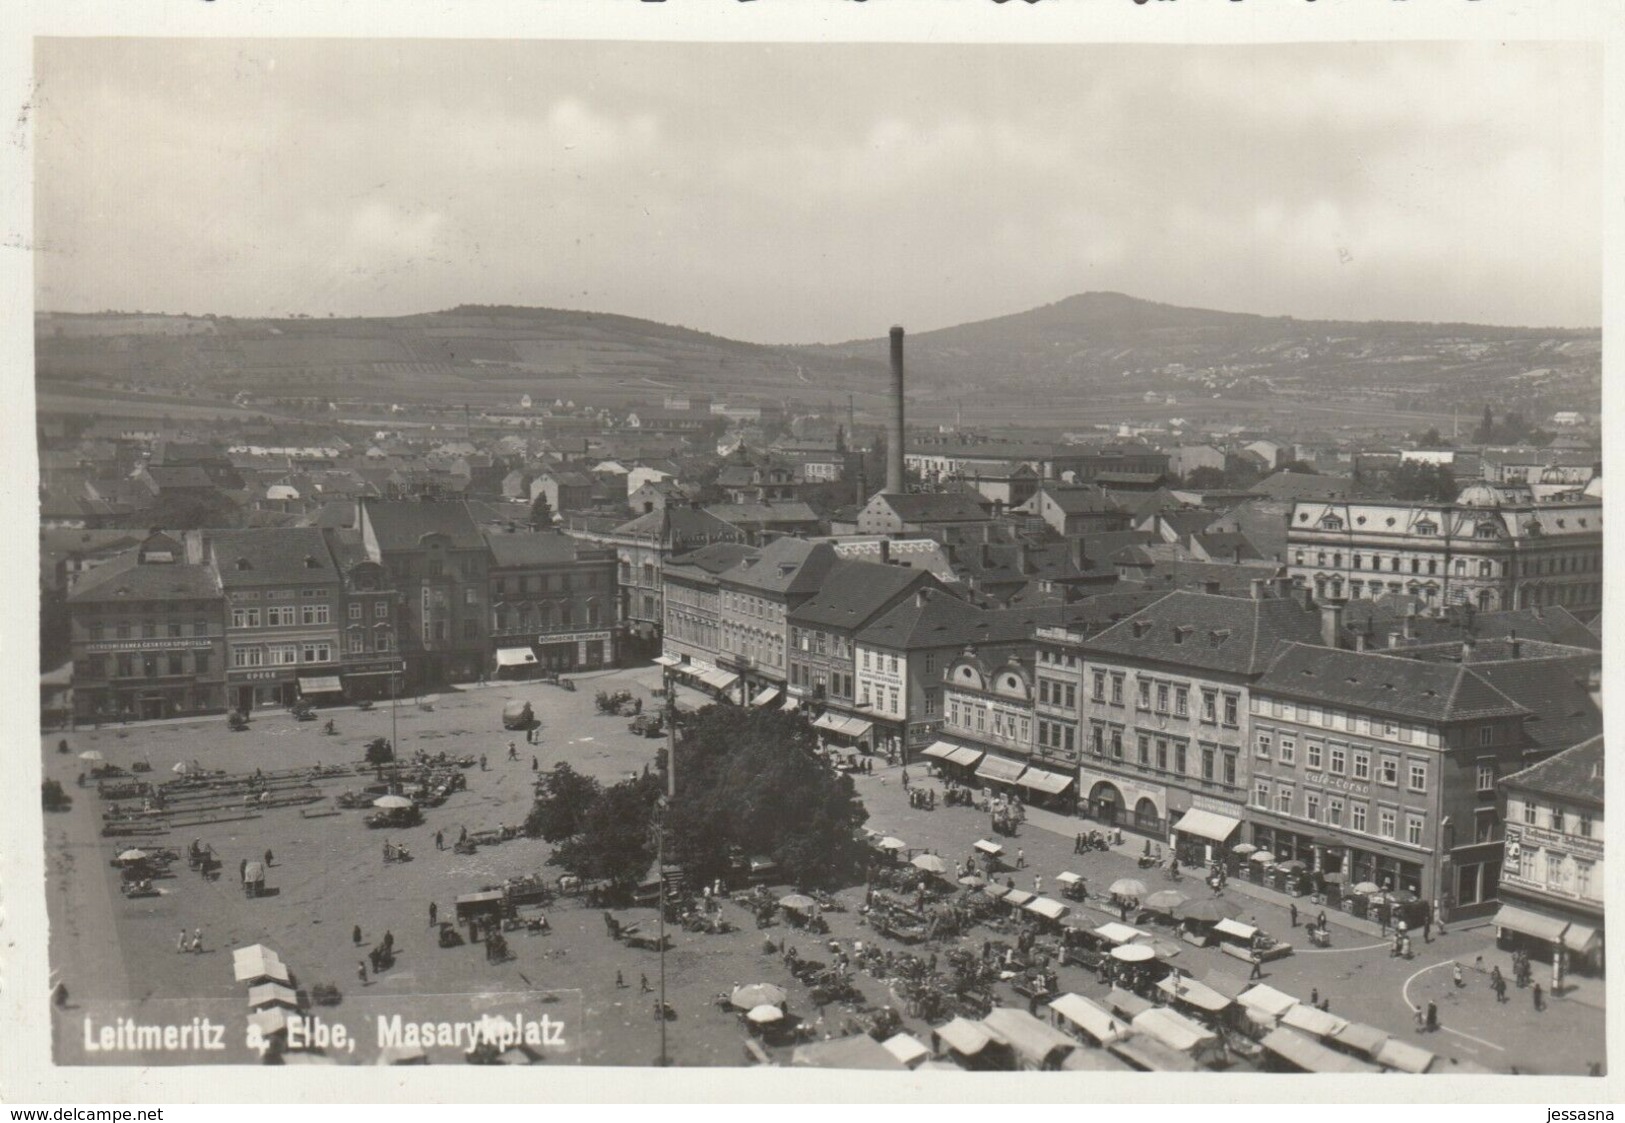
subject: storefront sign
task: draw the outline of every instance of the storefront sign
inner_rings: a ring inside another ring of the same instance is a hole
[[[580,632],[545,634],[537,636],[535,643],[540,646],[555,644],[600,641],[607,642],[610,638],[610,631],[594,631],[592,632]]]
[[[232,681],[261,681],[280,680],[290,682],[294,681],[298,673],[297,668],[291,667],[285,670],[273,669],[239,670],[233,669],[228,672],[228,679]]]
[[[1239,802],[1231,802],[1204,795],[1192,793],[1190,797],[1190,809],[1206,811],[1229,817],[1238,818],[1244,817],[1245,805]]]
[[[213,641],[207,637],[196,638],[174,638],[94,642],[85,645],[86,652],[94,653],[114,652],[161,651],[207,649],[213,647]]]
[[[1513,840],[1521,837],[1522,844],[1527,847],[1556,848],[1564,850],[1581,859],[1601,860],[1603,856],[1603,846],[1601,840],[1563,834],[1546,829],[1527,825],[1516,828],[1508,827],[1506,833],[1510,862],[1510,856]]]
[[[1371,790],[1370,782],[1353,780],[1325,773],[1306,773],[1303,778],[1305,784],[1332,790],[1369,796]]]

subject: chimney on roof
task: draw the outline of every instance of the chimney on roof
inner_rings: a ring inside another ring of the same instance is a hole
[[[888,429],[888,442],[886,468],[886,489],[888,493],[901,493],[904,489],[904,445],[905,435],[904,400],[904,328],[895,325],[890,331],[891,396]]]
[[[1521,643],[1515,630],[1510,630],[1508,640],[1510,658],[1514,660],[1520,658],[1521,652]]]
[[[889,539],[885,538],[881,538],[878,544],[880,560],[881,564],[888,564],[890,560],[889,547]]]
[[[1414,610],[1415,606],[1413,602],[1408,608],[1406,613],[1401,620],[1403,638],[1408,641],[1415,638],[1414,627],[1415,614]]]
[[[917,592],[915,597],[916,607],[922,609],[926,607],[929,600],[929,589],[922,587]]]
[[[1221,583],[1216,579],[1208,578],[1201,581],[1201,591],[1206,594],[1213,595],[1219,594],[1221,587]]]
[[[1323,647],[1336,648],[1340,646],[1344,607],[1339,603],[1321,603],[1320,608],[1321,640]]]
[[[1070,560],[1073,568],[1081,572],[1086,570],[1089,564],[1082,538],[1073,538],[1068,541]]]
[[[1241,546],[1238,544],[1233,547],[1233,564],[1238,565],[1242,564],[1242,551]]]
[[[1251,598],[1257,601],[1261,601],[1268,598],[1266,590],[1269,584],[1266,579],[1256,578],[1250,581]]]
[[[1475,649],[1475,644],[1472,638],[1464,638],[1461,645],[1461,662],[1465,664],[1471,662]]]
[[[1366,651],[1367,637],[1365,631],[1361,630],[1354,633],[1354,649],[1357,653]]]
[[[1400,647],[1404,638],[1404,634],[1401,631],[1396,630],[1388,632],[1388,647],[1391,649],[1396,649]]]

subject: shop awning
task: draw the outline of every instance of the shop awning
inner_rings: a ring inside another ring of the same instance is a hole
[[[753,707],[759,707],[767,705],[777,697],[779,693],[778,687],[770,686],[758,692],[751,700],[750,705]]]
[[[1113,985],[1109,992],[1106,1001],[1111,1010],[1120,1016],[1131,1020],[1148,1009],[1153,1008],[1153,1004],[1139,995]]]
[[[984,1027],[960,1016],[956,1016],[948,1022],[933,1029],[933,1035],[950,1050],[965,1056],[973,1056],[995,1041],[994,1036]]]
[[[978,839],[973,845],[974,849],[982,853],[992,856],[996,856],[1003,853],[1003,848],[1001,844],[984,839]]]
[[[1058,794],[1072,784],[1074,777],[1062,774],[1035,768],[1029,768],[1020,776],[1019,785],[1047,794]]]
[[[1024,906],[1036,899],[1036,895],[1028,891],[1017,889],[1011,889],[1003,898],[1006,904],[1019,908]]]
[[[1070,910],[1068,906],[1062,904],[1050,898],[1040,897],[1029,902],[1024,906],[1027,910],[1051,920],[1059,920],[1066,916]]]
[[[1571,923],[1563,935],[1563,944],[1572,951],[1579,953],[1586,953],[1592,950],[1592,946],[1598,938],[1596,928],[1576,922]]]
[[[1154,1007],[1141,1013],[1132,1019],[1132,1026],[1136,1032],[1149,1036],[1177,1052],[1191,1053],[1216,1040],[1216,1036],[1210,1031],[1177,1012],[1162,1007]]]
[[[1225,918],[1215,924],[1213,930],[1219,933],[1243,940],[1251,940],[1257,935],[1258,929],[1230,918]]]
[[[930,1050],[916,1038],[906,1032],[896,1034],[880,1044],[906,1067],[912,1067],[930,1056]]]
[[[1219,1013],[1231,1006],[1231,1000],[1217,991],[1191,978],[1174,975],[1169,975],[1158,982],[1158,989],[1171,998],[1210,1013]]]
[[[713,668],[700,673],[699,678],[706,685],[717,690],[726,690],[733,686],[739,679],[738,674],[717,668]]]
[[[1436,1055],[1432,1052],[1398,1038],[1388,1038],[1377,1050],[1374,1058],[1380,1066],[1410,1074],[1426,1074],[1436,1059]]]
[[[1145,937],[1149,934],[1135,928],[1118,922],[1109,922],[1093,929],[1093,933],[1101,939],[1113,944],[1125,944]]]
[[[977,768],[975,775],[980,778],[1006,783],[1013,783],[1019,778],[1025,766],[1019,762],[988,754]]]
[[[872,723],[848,716],[831,713],[825,713],[813,721],[814,727],[842,736],[857,739],[864,737],[872,730]]]
[[[1264,1037],[1261,1043],[1264,1049],[1299,1069],[1311,1073],[1331,1073],[1347,1071],[1369,1071],[1370,1067],[1352,1057],[1334,1052],[1291,1028],[1277,1028]]]
[[[1347,1024],[1346,1020],[1311,1006],[1301,1003],[1285,1011],[1281,1019],[1282,1024],[1302,1031],[1316,1038],[1329,1038],[1338,1032]]]
[[[529,665],[537,663],[537,659],[532,649],[528,647],[521,647],[517,648],[499,648],[496,653],[496,662],[499,667]]]
[[[1570,923],[1562,919],[1542,914],[1512,905],[1503,905],[1496,915],[1494,922],[1497,927],[1504,928],[1553,943],[1559,943]]]
[[[1128,1026],[1116,1019],[1103,1007],[1088,998],[1072,993],[1060,995],[1049,1004],[1053,1013],[1076,1027],[1092,1040],[1103,1045],[1127,1036]]]
[[[922,756],[938,759],[948,759],[957,747],[949,743],[941,741],[937,741],[922,751]]]
[[[787,712],[797,710],[801,705],[801,699],[793,696],[786,699],[779,709]]]
[[[653,662],[658,665],[665,667],[676,667],[682,662],[679,656],[667,654],[663,654],[654,658]]]
[[[285,984],[291,982],[287,971],[276,952],[257,944],[234,950],[233,957],[235,979],[240,982],[251,982],[258,979],[266,978]]]
[[[337,693],[342,691],[341,679],[336,675],[330,676],[301,676],[298,680],[300,692],[304,694]]]
[[[959,747],[954,749],[951,755],[945,759],[951,763],[965,767],[973,766],[982,759],[984,752],[966,747]]]
[[[1277,1019],[1298,1002],[1297,999],[1264,984],[1259,984],[1242,993],[1237,1000],[1240,1004],[1268,1018]]]
[[[1146,1036],[1137,1036],[1111,1043],[1108,1047],[1110,1052],[1139,1070],[1150,1072],[1192,1072],[1201,1071],[1201,1066],[1195,1059],[1185,1054],[1170,1049],[1153,1038]]]
[[[1332,1034],[1329,1039],[1344,1048],[1374,1059],[1390,1037],[1387,1032],[1364,1023],[1350,1022]]]
[[[1221,844],[1227,841],[1240,825],[1240,819],[1201,809],[1191,809],[1186,812],[1174,826],[1174,831],[1194,835]]]

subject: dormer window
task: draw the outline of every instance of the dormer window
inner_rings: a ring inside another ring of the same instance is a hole
[[[1437,530],[1437,524],[1427,521],[1422,521],[1415,524],[1415,531],[1418,535],[1425,536],[1431,536],[1435,534]]]
[[[1228,629],[1210,631],[1209,636],[1210,646],[1213,648],[1219,648],[1230,637],[1231,633]]]
[[[252,569],[252,563],[246,558],[238,557],[234,563],[234,568],[240,572],[247,571]]]
[[[1320,525],[1323,529],[1332,530],[1339,530],[1343,529],[1344,525],[1343,521],[1336,516],[1329,515],[1322,519]]]
[[[306,556],[303,560],[304,567],[307,569],[314,569],[319,568],[320,564],[316,558],[312,556]]]

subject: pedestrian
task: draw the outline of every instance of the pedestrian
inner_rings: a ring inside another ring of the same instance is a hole
[[[653,988],[649,984],[648,978],[646,973],[640,973],[640,993],[644,994],[651,993]]]
[[[268,848],[264,853],[263,858],[265,866],[269,869],[273,864],[273,856],[272,851]]]
[[[183,927],[180,931],[177,947],[177,952],[181,953],[187,950],[188,943],[186,931]]]
[[[1318,914],[1317,919],[1317,926],[1324,931],[1327,926],[1327,917],[1325,911],[1321,910]]]
[[[1491,989],[1495,993],[1498,1004],[1503,1004],[1507,1001],[1506,994],[1506,982],[1498,967],[1492,972]]]
[[[360,983],[364,986],[368,985],[368,972],[365,960],[357,960],[357,973]]]
[[[909,789],[910,779],[906,768],[904,768],[901,773],[901,784],[906,793]]]
[[[1452,975],[1454,986],[1459,989],[1465,987],[1465,983],[1461,963],[1457,962],[1452,965]]]
[[[190,950],[194,953],[201,953],[203,950],[203,941],[201,928],[196,928],[192,940]]]
[[[1311,988],[1310,1005],[1313,1007],[1318,1007],[1320,999],[1319,995],[1318,988]]]
[[[1251,971],[1249,977],[1249,981],[1259,980],[1263,978],[1262,965],[1263,959],[1255,953],[1250,957],[1251,967]]]
[[[615,985],[616,989],[625,989],[627,985],[624,980],[624,978],[621,970],[617,969],[615,980]]]
[[[1431,917],[1424,918],[1423,931],[1425,944],[1431,944],[1432,940],[1432,924]]]
[[[1018,848],[1017,857],[1017,868],[1020,869],[1025,868],[1025,858],[1024,849]]]
[[[510,740],[508,747],[508,761],[516,761],[518,757],[516,742]]]
[[[437,924],[438,916],[438,907],[436,902],[431,901],[429,905],[428,916],[429,914],[429,926],[433,927]]]
[[[358,924],[353,927],[352,934],[352,939],[353,945],[358,946],[362,943],[362,930]]]
[[[436,830],[434,838],[437,851],[443,851],[444,847],[443,830]]]
[[[1435,1032],[1439,1027],[1438,1009],[1436,1002],[1430,1000],[1427,1004],[1425,1021],[1428,1032]]]
[[[531,767],[533,772],[535,771],[539,771],[539,761],[537,757],[533,755]]]
[[[393,945],[393,938],[392,933],[387,929],[382,941],[382,946],[386,952],[392,951]]]
[[[1298,925],[1298,909],[1295,902],[1289,903],[1290,926],[1295,929]]]
[[[1544,1011],[1546,1006],[1543,991],[1541,986],[1538,982],[1533,985],[1532,997],[1534,1009],[1538,1012]]]
[[[1035,894],[1041,895],[1043,890],[1042,885],[1043,880],[1041,875],[1035,875],[1034,880],[1034,890]]]
[[[239,880],[241,881],[246,880],[246,873],[247,859],[245,858],[240,860],[239,873]]]
[[[482,753],[479,759],[479,764],[481,772],[488,770],[487,755]]]

